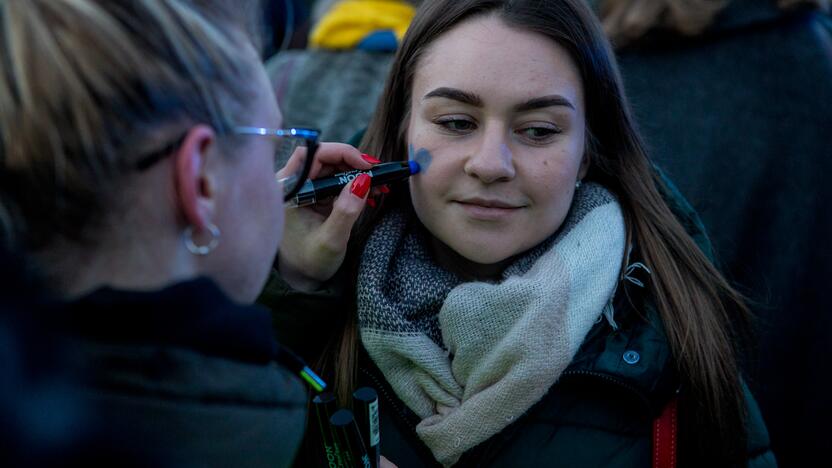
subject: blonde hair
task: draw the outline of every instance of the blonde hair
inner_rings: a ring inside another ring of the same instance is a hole
[[[729,4],[731,0],[601,0],[599,9],[599,13],[606,33],[616,47],[623,47],[640,38],[648,32],[657,29],[666,29],[688,36],[694,36],[701,33],[714,22],[718,14]],[[788,10],[804,7],[813,7],[828,10],[829,0],[777,0],[777,6],[784,10]]]
[[[240,50],[248,43],[251,23],[245,19],[251,8],[243,8],[236,2],[200,0],[0,0],[0,209],[0,240],[11,246],[13,240],[26,250],[39,250],[57,238],[79,241],[89,240],[87,234],[117,197],[120,178],[132,170],[137,158],[166,145],[189,125],[204,122],[221,134],[226,132],[253,96],[244,84],[254,61]]]

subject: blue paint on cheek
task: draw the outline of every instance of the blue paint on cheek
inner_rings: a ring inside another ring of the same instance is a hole
[[[432,155],[427,149],[421,148],[414,153],[412,144],[409,147],[409,160],[416,161],[419,165],[421,169],[420,173],[426,172],[428,169],[432,161]]]

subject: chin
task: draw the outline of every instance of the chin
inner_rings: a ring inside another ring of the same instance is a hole
[[[499,263],[511,257],[519,252],[512,248],[505,248],[495,247],[494,243],[482,242],[458,241],[447,244],[458,254],[472,262],[484,265],[490,265]]]

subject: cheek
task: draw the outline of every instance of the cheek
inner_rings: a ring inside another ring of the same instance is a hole
[[[559,225],[571,205],[580,166],[580,158],[572,154],[560,154],[558,158],[541,160],[536,166],[527,171],[527,177],[528,183],[524,185],[528,191],[527,193],[534,201],[542,217],[549,219],[549,225],[553,222]]]
[[[409,178],[409,188],[412,202],[417,211],[422,211],[438,202],[434,199],[440,188],[436,177],[430,176],[421,171],[418,176]]]
[[[414,144],[409,147],[409,158],[418,162],[420,166],[420,172],[409,179],[409,186],[414,205],[424,205],[438,203],[450,189],[460,172],[456,159],[452,154],[447,154],[453,148],[446,147],[441,150],[429,149],[436,147],[428,142],[422,141],[425,146]]]
[[[240,182],[246,188],[242,191],[242,200],[237,200],[243,209],[250,212],[250,218],[248,222],[263,239],[259,241],[264,243],[270,241],[282,231],[283,213],[281,186],[275,179],[273,175],[273,165],[270,160],[266,163],[252,166],[246,173]]]
[[[433,156],[431,152],[425,148],[416,149],[413,145],[409,145],[408,150],[408,161],[415,161],[420,167],[419,174],[424,174],[429,171],[433,160]]]
[[[272,174],[273,168],[271,164],[265,169],[259,173],[259,179],[257,184],[261,191],[260,196],[263,201],[265,214],[273,229],[277,229],[279,233],[282,229],[284,208],[283,208],[282,185],[277,182]]]

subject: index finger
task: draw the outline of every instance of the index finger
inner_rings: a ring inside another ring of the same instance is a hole
[[[277,179],[281,179],[287,175],[285,174],[292,174],[298,172],[304,165],[307,152],[307,148],[302,146],[298,146],[282,168],[277,171]]]
[[[310,178],[315,178],[322,174],[345,170],[358,169],[370,169],[373,165],[361,158],[361,152],[357,149],[350,145],[341,143],[321,143],[316,153],[310,173]]]

